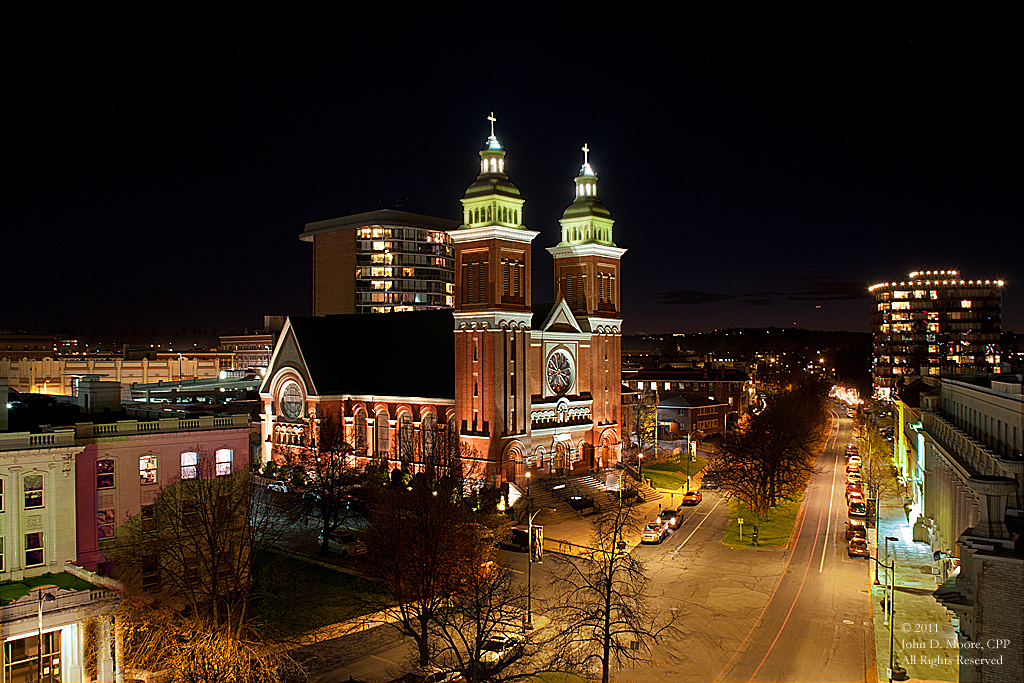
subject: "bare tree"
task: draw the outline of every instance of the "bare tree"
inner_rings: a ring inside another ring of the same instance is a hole
[[[553,555],[558,570],[553,583],[557,596],[549,613],[565,628],[561,637],[572,657],[567,663],[588,668],[593,661],[600,663],[602,683],[608,683],[613,667],[621,668],[650,660],[653,644],[676,629],[674,610],[666,619],[660,619],[648,596],[649,580],[644,564],[625,550],[625,537],[639,531],[642,519],[637,508],[621,503],[601,514],[593,523],[592,547],[579,556]]]
[[[426,666],[430,660],[433,634],[432,627],[438,616],[447,606],[450,596],[464,588],[474,572],[482,571],[475,543],[466,542],[476,536],[467,511],[450,497],[424,487],[414,487],[411,491],[398,485],[380,490],[370,517],[370,529],[366,536],[369,555],[375,559],[368,568],[372,577],[382,582],[389,588],[393,602],[374,605],[378,609],[384,609],[395,621],[396,628],[416,642],[420,666]]]
[[[321,544],[320,553],[327,554],[330,533],[342,526],[355,514],[353,496],[362,480],[362,474],[355,466],[355,450],[345,439],[344,422],[339,415],[331,411],[321,412],[319,408],[304,426],[302,439],[298,445],[275,445],[274,455],[289,466],[302,472],[304,478],[303,495],[295,499],[290,511],[294,516],[304,518],[315,515],[319,520]]]
[[[137,676],[142,672],[166,672],[173,683],[270,683],[278,680],[277,670],[288,657],[282,647],[264,641],[250,628],[238,634],[188,614],[183,614],[158,604],[147,604],[129,595],[120,605],[116,617],[123,640],[124,665],[130,676]]]
[[[814,468],[814,460],[823,448],[828,434],[826,402],[827,392],[816,378],[808,377],[804,384],[783,388],[768,397],[762,412],[744,416],[722,445],[715,461],[715,468],[720,474],[723,486],[745,502],[758,519],[763,518],[780,499],[802,490]]]
[[[116,539],[103,549],[112,562],[114,575],[124,583],[131,594],[122,604],[127,611],[123,622],[131,624],[131,636],[126,641],[126,656],[136,669],[174,669],[177,681],[228,680],[215,673],[226,667],[256,672],[278,660],[273,648],[258,637],[252,623],[250,605],[258,550],[275,542],[280,527],[260,497],[264,489],[252,487],[248,469],[218,475],[212,452],[195,448],[195,464],[183,467],[183,478],[164,487],[155,501],[119,527]],[[267,676],[229,679],[250,681],[271,680],[272,670]]]
[[[873,497],[880,497],[884,495],[895,496],[899,495],[903,489],[899,480],[898,471],[893,460],[893,450],[878,431],[876,425],[863,420],[861,427],[863,436],[859,440],[859,449],[862,460],[861,474],[866,487]]]

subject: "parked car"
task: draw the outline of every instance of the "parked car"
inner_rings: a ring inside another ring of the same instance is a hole
[[[867,514],[867,510],[866,503],[863,497],[859,495],[853,495],[848,498],[849,515],[852,516],[865,517]]]
[[[845,454],[848,456],[853,455],[859,455],[859,448],[855,445],[851,444],[846,446]]]
[[[860,462],[854,463],[848,463],[845,468],[847,473],[860,472]]]
[[[503,541],[502,545],[508,546],[516,549],[522,552],[527,552],[529,547],[529,532],[527,528],[523,527],[514,526],[510,528],[510,535]]]
[[[328,539],[328,549],[339,554],[344,558],[367,553],[366,545],[355,537],[352,532],[346,529],[337,529],[332,531]],[[321,532],[318,538],[318,543],[323,544],[323,536]]]
[[[859,471],[847,472],[847,483],[862,483],[863,481],[861,473]]]
[[[273,481],[268,484],[268,488],[269,490],[281,493],[289,493],[289,488],[286,482],[278,480],[277,481]]]
[[[653,543],[660,544],[668,535],[668,522],[656,520],[648,523],[642,532],[641,537],[641,543]]]
[[[866,539],[858,537],[849,538],[848,545],[848,554],[850,558],[861,557],[868,558],[870,557],[870,553]]]
[[[682,499],[682,505],[695,505],[699,504],[702,500],[702,493],[698,490],[696,491],[689,491],[685,493]]]
[[[683,522],[684,518],[682,505],[674,510],[665,510],[659,519],[667,520],[670,528],[674,530],[679,528]]]
[[[859,455],[852,455],[847,457],[847,465],[856,463],[859,467],[862,461]]]
[[[863,484],[860,482],[848,482],[846,488],[846,496],[848,503],[851,496],[856,495],[863,497],[864,492],[863,489]]]
[[[721,485],[721,477],[716,473],[709,473],[704,475],[701,482],[701,487],[709,489],[718,489]]]
[[[866,539],[867,535],[867,530],[866,523],[861,520],[848,520],[846,528],[846,539],[849,540],[856,537]]]
[[[495,665],[516,654],[522,647],[522,635],[515,633],[495,633],[488,637],[481,647],[480,662],[486,665]]]

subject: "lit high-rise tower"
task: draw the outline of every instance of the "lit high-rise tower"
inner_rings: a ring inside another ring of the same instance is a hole
[[[905,281],[880,283],[868,288],[873,297],[872,328],[874,348],[872,371],[875,396],[888,397],[900,379],[922,375],[950,375],[979,372],[1000,372],[1001,293],[1003,282],[999,280],[966,280],[955,270],[911,272]]]

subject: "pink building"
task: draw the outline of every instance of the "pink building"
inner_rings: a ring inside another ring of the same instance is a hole
[[[144,422],[128,420],[110,424],[76,424],[76,442],[84,449],[75,458],[77,537],[77,564],[91,570],[105,560],[102,550],[103,540],[115,537],[119,526],[155,501],[163,487],[184,478],[226,475],[249,465],[249,438],[248,415],[183,419],[171,418]]]

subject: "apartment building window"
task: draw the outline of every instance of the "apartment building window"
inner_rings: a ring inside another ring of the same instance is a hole
[[[218,449],[215,454],[216,462],[216,476],[225,476],[231,474],[232,458],[233,453],[231,449]]]
[[[157,455],[142,455],[139,460],[140,483],[144,485],[149,484],[155,484],[157,481]]]
[[[102,540],[115,537],[115,511],[111,509],[98,510],[97,517],[97,539]]]
[[[43,475],[39,474],[31,474],[23,476],[24,504],[24,508],[39,508],[44,507],[43,490]]]
[[[28,567],[38,566],[44,564],[44,557],[43,532],[33,532],[25,535],[25,566]]]
[[[4,571],[4,538],[0,536],[0,572]]]
[[[141,508],[141,525],[142,531],[147,532],[155,531],[156,527],[155,506],[151,504],[149,505],[143,505]]]
[[[0,477],[0,512],[4,512],[4,479]]]
[[[181,473],[181,479],[192,479],[197,477],[197,464],[198,454],[195,452],[183,452],[180,457]]]
[[[96,466],[97,470],[97,489],[115,488],[114,467],[114,460],[110,459],[97,460]]]

